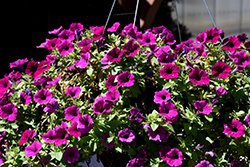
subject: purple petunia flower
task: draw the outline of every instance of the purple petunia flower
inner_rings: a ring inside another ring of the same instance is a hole
[[[43,68],[43,64],[40,62],[30,61],[27,65],[25,72],[26,73],[36,79],[37,78],[38,78],[40,74],[41,74],[46,70]]]
[[[109,113],[111,111],[112,107],[113,107],[111,103],[105,101],[105,98],[102,96],[101,96],[97,98],[96,97],[93,108],[94,113],[99,114],[105,113]]]
[[[65,115],[65,120],[67,120],[73,122],[78,121],[78,120],[81,115],[80,110],[76,105],[72,105],[74,106],[67,107],[64,113]]]
[[[127,163],[126,167],[144,167],[144,158],[135,158],[131,160]]]
[[[205,152],[205,155],[209,155],[212,159],[218,158],[217,157],[213,151],[212,151]]]
[[[181,165],[183,160],[184,160],[184,157],[181,151],[178,150],[180,149],[173,148],[168,152],[167,152],[165,160],[168,164],[168,165],[173,166],[179,166]]]
[[[26,142],[28,141],[36,136],[36,132],[33,130],[27,130],[29,129],[25,130],[22,134],[22,136],[19,142],[19,145],[21,145]]]
[[[70,29],[71,31],[82,30],[84,29],[84,26],[80,23],[73,23],[70,25]]]
[[[216,91],[216,97],[219,97],[225,94],[227,94],[227,92],[223,87],[219,87],[217,90],[215,86],[214,88]]]
[[[164,116],[166,120],[163,121],[167,123],[172,123],[178,120],[179,114],[178,115],[178,110],[176,109],[176,105],[170,102],[164,102],[164,101],[160,104],[159,109],[159,113]]]
[[[220,61],[218,61],[212,68],[212,73],[214,74],[214,78],[216,79],[221,78],[227,78],[231,70],[231,67],[225,63]]]
[[[67,124],[66,122],[62,121],[61,125],[55,128],[53,135],[53,139],[55,143],[56,146],[63,145],[61,144],[66,144],[68,143],[67,139],[68,135],[68,131]]]
[[[68,130],[69,134],[77,138],[81,136],[81,132],[79,131],[77,127],[78,123],[78,121],[75,121]]]
[[[116,81],[115,83],[116,75],[110,75],[105,83],[106,87],[111,91],[116,89],[118,87],[118,83]]]
[[[48,102],[47,106],[42,110],[45,112],[51,113],[55,111],[55,110],[59,108],[59,105],[56,99],[54,98],[53,98]]]
[[[208,74],[203,70],[201,70],[197,67],[195,67],[195,69],[194,67],[189,75],[189,80],[195,84],[196,85],[205,85],[209,84],[209,80],[210,82]]]
[[[239,52],[233,52],[233,55],[230,54],[231,57],[235,60],[235,64],[240,67],[245,67],[249,65],[250,65],[250,56],[246,55],[246,52],[245,51],[241,51]]]
[[[133,41],[134,40],[129,40],[123,47],[122,49],[125,55],[125,56],[130,57],[134,57],[140,49],[140,46]]]
[[[89,132],[94,126],[92,118],[87,114],[85,114],[85,115],[79,118],[77,128],[79,131],[85,134]]]
[[[165,146],[161,148],[159,152],[160,158],[164,161],[166,162],[167,161],[166,157],[167,153],[171,150],[171,147],[169,146]]]
[[[237,37],[239,41],[243,43],[248,39],[247,34],[243,33],[237,36]]]
[[[47,143],[54,143],[55,142],[53,136],[55,135],[54,132],[55,134],[54,130],[48,130],[48,132],[46,134],[42,135],[42,139]]]
[[[248,116],[247,114],[246,121],[247,124],[250,128],[250,113]]]
[[[242,167],[241,163],[235,160],[233,160],[230,164],[229,166],[232,167]]]
[[[156,92],[155,93],[154,98],[154,102],[158,104],[161,104],[163,102],[167,102],[169,99],[170,101],[171,95],[167,90],[168,89],[163,89],[162,91]]]
[[[102,27],[97,27],[94,31],[92,40],[93,39],[94,40],[98,40],[99,39],[103,36],[105,31],[104,26],[100,26]]]
[[[206,39],[206,43],[210,42],[215,43],[217,43],[218,39],[222,36],[220,35],[224,35],[223,30],[220,30],[215,27],[214,27],[210,29],[207,29],[206,32],[207,36]]]
[[[78,148],[74,147],[67,147],[63,155],[63,158],[69,163],[75,163],[73,162],[78,161],[79,157],[80,159],[80,154]]]
[[[156,39],[155,41],[156,37],[152,32],[146,32],[148,33],[144,33],[142,36],[142,39],[141,44],[144,45],[151,45],[156,43]]]
[[[81,52],[85,52],[84,53],[89,51],[90,50],[90,46],[92,42],[92,39],[83,39],[82,41],[78,43],[78,47],[82,47],[81,50]]]
[[[107,143],[107,138],[111,137],[110,136],[109,133],[105,133],[103,136],[102,141],[102,143],[105,147],[110,149],[111,148],[115,146],[115,144],[112,140],[110,143]],[[105,144],[106,143],[108,144]]]
[[[54,31],[48,31],[49,34],[57,34],[55,35],[59,34],[60,30],[64,27],[61,26],[57,29],[52,30]]]
[[[87,52],[85,53],[80,53],[81,58],[80,61],[77,62],[77,66],[82,69],[85,68],[87,68],[85,67],[89,64],[90,54],[91,53]]]
[[[203,45],[201,45],[195,48],[195,52],[197,53],[196,57],[200,57],[201,56],[206,57],[209,52],[210,51],[206,51],[205,53],[205,46]]]
[[[215,167],[208,162],[210,161],[202,160],[204,161],[200,161],[200,163],[199,163],[194,167]]]
[[[49,50],[51,50],[57,48],[58,46],[61,42],[58,38],[53,38],[55,39],[48,40],[46,44],[46,48]]]
[[[65,29],[61,31],[58,35],[58,39],[62,41],[66,40],[71,41],[73,41],[75,39],[75,35],[74,31],[69,30],[65,30]]]
[[[118,86],[129,87],[133,86],[135,81],[135,78],[133,74],[132,74],[128,71],[124,71],[124,72],[118,75],[117,78],[118,82]]]
[[[15,105],[12,103],[8,103],[8,104],[1,106],[0,107],[0,117],[4,118],[2,119],[7,119],[8,121],[12,121],[16,120],[16,118],[18,114],[18,110],[16,106],[17,105]]]
[[[165,129],[161,126],[157,126],[159,127],[154,131],[153,132],[152,128],[149,128],[147,129],[149,138],[150,138],[150,140],[162,142],[163,143],[167,141],[169,136],[171,135],[171,133],[167,133]]]
[[[231,36],[223,40],[222,45],[225,45],[222,47],[224,50],[231,51],[229,52],[235,51],[236,48],[239,48],[242,42],[239,41],[237,36]]]
[[[196,37],[196,43],[193,44],[202,44],[206,42],[207,34],[208,33],[203,32],[201,33],[197,36]]]
[[[9,88],[10,86],[11,88],[11,83],[9,82],[9,78],[6,76],[3,77],[5,78],[0,79],[0,97],[2,97],[2,96]]]
[[[26,95],[26,93],[25,92],[21,92],[20,95],[20,101],[21,103],[26,105],[30,104],[32,100],[32,96]]]
[[[118,136],[120,141],[126,143],[130,143],[135,139],[135,135],[132,130],[131,130],[127,128],[122,130],[121,130],[118,132]]]
[[[58,49],[59,53],[61,56],[65,56],[72,52],[74,49],[74,44],[67,40],[63,40],[65,41],[61,41],[63,42],[59,44]]]
[[[128,35],[129,37],[133,37],[134,39],[134,35],[135,35],[137,31],[137,27],[132,24],[131,22],[130,24],[126,25],[123,29],[121,33],[121,35],[125,36]],[[134,28],[132,27],[134,26]]]
[[[209,103],[205,102],[207,101],[205,100],[198,101],[198,99],[194,104],[195,109],[197,109],[199,114],[210,114],[212,111],[212,107],[209,107]]]
[[[245,134],[245,128],[242,123],[238,120],[232,120],[232,122],[228,122],[224,125],[224,129],[223,133],[224,133],[229,136],[233,137],[238,138]]]
[[[174,45],[172,44],[176,43],[175,37],[174,36],[171,31],[162,31],[164,32],[160,34],[160,36],[164,43],[168,45]]]
[[[28,59],[26,58],[24,59],[19,59],[16,61],[9,64],[10,66],[10,68],[17,67],[18,68],[23,72],[24,71],[23,66],[24,63],[28,62]]]
[[[140,122],[142,122],[143,121],[142,114],[141,114],[139,109],[135,108],[131,108],[130,111],[131,117],[130,115],[129,120],[134,120]]]
[[[177,65],[169,63],[168,63],[159,71],[160,75],[161,76],[165,79],[177,78],[178,76],[179,69]]]
[[[112,26],[112,27],[107,29],[108,32],[116,32],[120,25],[120,23],[119,22],[115,22]]]
[[[81,92],[81,88],[77,86],[75,87],[71,87],[67,88],[67,90],[65,92],[66,95],[68,95],[73,98],[77,98],[80,94]]]
[[[34,141],[32,145],[28,146],[25,147],[25,156],[29,157],[33,157],[36,156],[36,153],[37,155],[42,147],[42,144],[40,142],[36,141]]]
[[[111,90],[113,91],[109,91],[106,93],[105,100],[113,102],[117,101],[119,99],[120,95],[119,91],[115,90]]]
[[[111,63],[117,61],[121,61],[121,57],[123,54],[123,53],[120,49],[116,48],[113,48],[113,49],[109,51],[106,55],[106,59],[107,57],[110,63],[111,61]]]
[[[41,104],[46,104],[49,100],[50,102],[50,98],[51,99],[53,95],[51,94],[53,93],[45,89],[42,89],[38,91],[34,96],[34,101]]]

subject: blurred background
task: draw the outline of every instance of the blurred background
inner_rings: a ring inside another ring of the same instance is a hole
[[[64,29],[68,29],[71,23],[82,23],[86,29],[90,26],[98,26],[105,25],[113,0],[92,0],[86,1],[73,0],[69,1],[49,0],[38,1],[30,0],[23,0],[21,1],[7,1],[3,7],[8,10],[2,10],[2,39],[4,43],[1,63],[2,69],[0,74],[2,79],[3,75],[12,71],[9,67],[9,63],[26,57],[30,60],[32,58],[36,61],[44,60],[48,52],[46,49],[41,49],[35,48],[48,39],[57,37],[47,32],[63,26]],[[224,30],[226,36],[233,35],[237,35],[244,32],[250,37],[250,0],[206,0],[217,25],[218,28]],[[177,27],[177,19],[174,5],[175,0],[140,0],[136,24],[141,30],[163,25],[173,32],[178,44],[179,42]],[[177,0],[178,19],[180,24],[181,36],[183,41],[195,36],[209,28],[213,27],[212,22],[204,5],[203,0]],[[135,9],[137,0],[116,0],[116,2],[107,28],[111,27],[113,23],[119,21],[122,29],[126,25],[133,22]]]

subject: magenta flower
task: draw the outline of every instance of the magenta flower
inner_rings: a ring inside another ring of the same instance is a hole
[[[210,42],[215,43],[217,43],[218,40],[223,33],[223,30],[220,30],[215,27],[214,27],[210,29],[207,29],[206,32],[207,36],[206,39],[206,43]]]
[[[131,160],[130,160],[126,166],[127,167],[144,167],[144,158],[135,158]]]
[[[67,147],[63,155],[63,158],[69,163],[75,163],[73,162],[78,161],[79,157],[80,159],[80,154],[78,148],[74,147]]]
[[[200,163],[199,163],[194,167],[215,167],[208,162],[210,161],[202,160],[204,161],[200,161]]]
[[[62,56],[65,56],[72,52],[74,49],[74,44],[67,40],[65,40],[61,42],[58,47],[58,51],[61,53],[58,53]]]
[[[208,74],[203,70],[201,70],[197,67],[195,67],[195,69],[194,67],[189,75],[189,80],[195,84],[196,85],[205,85],[209,84],[209,80],[210,82]]]
[[[163,143],[167,141],[169,136],[171,135],[171,133],[167,133],[165,129],[161,126],[157,126],[159,127],[154,131],[153,132],[152,128],[147,129],[149,138],[150,138],[150,140],[162,142]]]
[[[97,40],[103,36],[105,31],[104,26],[103,26],[96,28],[94,32],[93,37],[92,39],[95,40]]]
[[[201,45],[195,48],[195,52],[197,53],[196,57],[200,57],[201,56],[206,57],[209,52],[210,51],[206,51],[205,53],[205,46],[203,45]]]
[[[20,95],[20,101],[21,103],[26,105],[30,104],[32,100],[32,96],[26,95],[26,93],[25,92],[21,92]]]
[[[105,113],[109,113],[112,109],[112,107],[113,107],[111,103],[105,101],[105,98],[102,96],[101,96],[97,98],[96,97],[93,108],[94,113],[99,114]]]
[[[178,150],[180,149],[173,148],[168,152],[167,152],[165,160],[168,164],[168,165],[173,166],[179,166],[183,163],[182,162],[184,159],[183,155],[181,151]]]
[[[115,144],[112,140],[110,143],[107,143],[107,138],[111,137],[110,136],[109,133],[105,133],[103,136],[102,141],[102,145],[103,143],[104,147],[109,148],[109,149],[115,146]]]
[[[84,69],[82,68],[87,68],[85,67],[89,64],[90,54],[91,53],[87,52],[85,53],[80,53],[81,58],[79,62],[78,60],[77,66],[78,64],[79,68]]]
[[[75,39],[75,35],[74,31],[69,30],[65,30],[65,29],[61,31],[58,35],[58,39],[62,41],[66,40],[73,41]]]
[[[74,106],[67,107],[64,113],[65,115],[65,120],[67,120],[73,122],[78,121],[78,120],[81,115],[80,110],[76,105],[72,105]]]
[[[26,73],[36,79],[37,78],[38,78],[40,74],[42,74],[45,70],[46,72],[46,70],[41,62],[30,61],[27,65],[25,72]]]
[[[159,152],[160,158],[164,161],[166,162],[167,161],[166,157],[167,153],[171,150],[171,147],[169,146],[165,146],[161,148]]]
[[[140,49],[140,46],[133,41],[134,40],[129,40],[123,47],[123,49],[122,49],[125,55],[125,56],[130,57],[134,57]]]
[[[77,98],[80,94],[81,92],[81,88],[77,86],[75,87],[71,87],[67,88],[67,90],[65,92],[66,95],[68,95],[73,98]]]
[[[131,108],[130,111],[131,117],[130,115],[129,120],[133,120],[137,121],[141,123],[143,121],[142,114],[139,112],[141,111],[136,108]]]
[[[55,35],[59,34],[60,30],[64,27],[61,26],[57,29],[55,29],[51,31],[48,31],[49,34],[57,34]]]
[[[151,45],[156,43],[156,39],[155,41],[156,37],[152,32],[146,32],[148,33],[144,33],[142,36],[142,39],[141,44],[144,45]]]
[[[20,69],[22,71],[24,71],[23,66],[24,63],[28,62],[28,59],[26,58],[24,59],[19,59],[16,61],[9,64],[10,66],[10,68],[16,67]]]
[[[230,163],[230,167],[242,167],[241,163],[235,160],[234,160]]]
[[[242,123],[238,120],[232,120],[232,122],[228,122],[224,125],[224,129],[223,133],[224,133],[229,136],[233,137],[238,138],[245,134],[245,128]]]
[[[199,114],[210,114],[212,112],[212,108],[210,106],[209,108],[209,103],[205,102],[207,101],[205,100],[198,101],[198,99],[194,104],[195,109],[197,109]]]
[[[161,39],[163,40],[165,44],[170,45],[174,45],[172,44],[176,43],[175,37],[174,36],[171,31],[164,31],[164,32],[160,34]]]
[[[50,54],[46,56],[46,60],[50,62],[50,63],[54,63],[56,58],[57,58],[57,55],[54,55]]]
[[[92,39],[83,39],[82,41],[78,43],[78,47],[82,47],[81,50],[80,54],[81,52],[85,53],[89,51],[90,51],[90,47],[92,42]]]
[[[246,55],[246,52],[244,51],[239,51],[241,52],[236,52],[234,56],[235,56],[234,60],[235,58],[235,64],[240,67],[245,67],[249,65],[250,65],[250,56]]]
[[[231,67],[223,62],[219,61],[210,69],[212,69],[212,73],[213,73],[215,79],[222,78],[227,78],[231,70]]]
[[[159,113],[164,116],[166,120],[163,121],[167,123],[172,123],[178,120],[179,114],[178,115],[178,110],[176,109],[176,105],[170,102],[167,102],[163,101],[160,105],[159,109]]]
[[[166,31],[169,31],[166,27],[162,25],[163,26],[154,27],[152,28],[152,32],[159,35],[160,34]]]
[[[57,48],[58,46],[61,42],[59,39],[55,38],[54,39],[48,40],[46,44],[46,47],[49,51],[50,50]]]
[[[237,36],[237,37],[239,41],[243,43],[248,39],[247,34],[243,33]]]
[[[77,128],[79,131],[85,134],[89,132],[94,126],[92,118],[87,114],[85,114],[85,115],[79,118]]]
[[[9,82],[9,78],[6,76],[3,77],[5,78],[0,79],[0,96],[1,98],[4,94],[9,88],[10,86],[11,88],[11,83]]]
[[[123,53],[120,49],[116,48],[113,48],[113,49],[109,51],[106,55],[107,59],[108,57],[109,62],[112,62],[110,63],[117,61],[121,61],[121,57],[123,54]]]
[[[16,106],[16,105],[13,104],[13,103],[10,103],[6,104],[2,106],[0,106],[0,117],[4,118],[2,119],[7,119],[8,121],[12,121],[16,120],[16,118],[18,114],[18,110]]]
[[[130,143],[135,139],[135,135],[132,130],[131,130],[127,128],[126,129],[120,130],[118,133],[119,140],[124,143]]]
[[[250,128],[250,113],[248,116],[247,114],[246,121],[247,124]]]
[[[72,31],[79,30],[83,30],[84,28],[84,26],[80,23],[72,23],[70,26],[70,30]]]
[[[112,27],[107,29],[108,32],[116,32],[120,25],[120,23],[119,22],[115,22]]]
[[[177,78],[178,76],[179,69],[177,65],[169,63],[168,63],[159,71],[160,75],[161,76],[165,79]]]
[[[224,46],[222,48],[225,50],[233,52],[231,51],[235,51],[236,48],[239,48],[242,42],[239,41],[237,36],[231,36],[228,38],[224,39],[222,45],[224,44]]]
[[[26,142],[30,140],[36,136],[36,132],[33,130],[25,130],[22,134],[22,136],[19,142],[19,145],[21,145]]]
[[[216,91],[216,96],[219,97],[225,94],[227,94],[227,92],[223,87],[219,87],[217,90],[216,87],[214,88]]]
[[[47,106],[42,110],[45,112],[51,113],[55,111],[55,110],[59,108],[59,105],[56,99],[54,98],[50,98],[52,99],[48,102]]]
[[[46,134],[42,135],[42,139],[47,143],[54,143],[55,142],[53,136],[55,135],[54,132],[55,134],[54,130],[48,130],[48,132]]]
[[[122,33],[121,31],[121,35],[125,36],[128,35],[129,37],[133,37],[137,31],[137,27],[132,24],[131,22],[130,24],[129,24],[123,28]],[[134,28],[132,27],[134,26]]]
[[[25,156],[29,157],[33,157],[36,156],[36,153],[37,155],[42,147],[42,144],[40,142],[36,141],[34,141],[32,145],[28,146],[25,147]]]
[[[67,122],[66,124],[63,120],[62,122],[63,123],[59,126],[55,128],[53,135],[53,139],[55,143],[56,146],[62,145],[63,144],[67,144],[68,142],[67,140],[68,134]]]
[[[167,90],[168,89],[163,89],[162,91],[156,92],[155,93],[154,98],[154,102],[160,104],[163,102],[167,102],[169,99],[170,101],[171,95]]]
[[[51,99],[53,95],[51,94],[53,93],[45,89],[42,89],[38,91],[34,96],[34,101],[41,104],[46,104],[49,100],[50,102],[50,98]]]
[[[116,89],[118,86],[117,82],[115,82],[116,76],[117,75],[110,75],[105,83],[106,87],[111,91]]]
[[[68,130],[69,134],[77,138],[81,136],[81,132],[79,131],[77,127],[78,123],[78,121],[75,121]]]
[[[207,34],[208,33],[203,32],[201,33],[197,36],[196,37],[196,43],[194,44],[202,44],[206,42]]]
[[[115,90],[111,91],[109,91],[106,93],[105,100],[113,102],[117,101],[119,99],[120,95],[119,91]]]
[[[117,78],[118,82],[118,86],[129,87],[133,86],[135,81],[135,78],[133,74],[132,74],[128,71],[124,71],[124,72],[118,75]]]

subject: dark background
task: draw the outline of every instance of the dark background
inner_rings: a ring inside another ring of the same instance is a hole
[[[4,5],[2,7],[2,38],[3,42],[2,53],[0,78],[3,78],[4,74],[10,73],[13,69],[9,69],[9,63],[21,59],[28,57],[29,61],[32,57],[35,61],[43,61],[48,53],[47,49],[35,48],[45,41],[46,38],[51,39],[57,36],[53,34],[48,34],[48,32],[63,26],[64,29],[68,29],[71,23],[80,23],[84,25],[84,28],[89,28],[89,26],[98,26],[105,25],[106,20],[114,0],[92,0],[88,1],[82,0],[61,1],[57,0],[46,0],[42,1],[32,0],[24,0],[22,1],[9,1]],[[163,0],[162,4],[159,10],[152,26],[159,26],[163,25],[172,30],[177,40],[178,40],[176,24],[171,17],[171,12],[173,9],[167,3],[173,0]],[[117,3],[114,8],[107,28],[111,27],[113,23],[117,21],[121,22],[121,27],[133,22],[133,14],[126,14]],[[182,26],[183,33],[182,38],[188,37],[192,34],[187,33],[186,28]],[[142,10],[139,6],[138,17],[140,16],[140,11]],[[139,28],[139,19],[137,19],[137,25]]]

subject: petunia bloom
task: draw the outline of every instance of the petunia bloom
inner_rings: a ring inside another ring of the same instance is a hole
[[[65,94],[71,96],[72,98],[76,98],[80,95],[81,91],[81,88],[77,86],[75,87],[71,87],[67,88],[67,91],[66,89]]]
[[[216,97],[219,97],[225,95],[223,94],[227,94],[227,92],[223,87],[219,87],[217,90],[216,87],[214,88],[216,91]]]
[[[78,121],[79,117],[81,116],[80,109],[75,105],[71,106],[66,108],[64,113],[65,115],[65,120],[67,120],[73,122]]]
[[[67,124],[66,122],[62,121],[61,125],[57,127],[56,126],[53,134],[53,139],[55,143],[56,146],[63,145],[61,144],[66,144],[68,143],[67,139],[68,135],[68,131]]]
[[[202,44],[206,42],[207,34],[208,33],[203,32],[201,33],[197,36],[196,37],[196,43],[194,44]]]
[[[113,49],[109,51],[106,55],[107,59],[108,57],[109,62],[112,62],[110,63],[117,61],[121,61],[121,57],[123,54],[123,53],[120,49],[116,48],[113,48]]]
[[[169,146],[165,146],[161,148],[159,152],[160,158],[164,161],[166,162],[167,161],[166,157],[167,153],[171,150],[171,147]]]
[[[143,120],[143,116],[142,118],[143,115],[141,114],[139,109],[135,108],[131,108],[130,111],[131,117],[130,115],[129,120],[134,120],[140,122],[144,121]]]
[[[117,75],[110,75],[105,83],[106,87],[111,91],[116,89],[118,86],[117,82],[115,82],[116,76]]]
[[[55,98],[51,98],[47,105],[43,110],[45,112],[51,113],[55,111],[55,110],[59,108],[59,105],[56,99]]]
[[[101,38],[104,34],[105,31],[104,26],[102,26],[97,28],[96,28],[93,34],[93,38],[91,39],[96,40],[97,40]]]
[[[127,128],[126,129],[120,130],[118,133],[119,140],[124,143],[130,143],[135,139],[135,135],[132,130],[131,130]]]
[[[17,105],[15,105],[12,103],[8,103],[8,104],[1,106],[0,107],[0,117],[4,118],[2,119],[7,119],[8,121],[12,121],[16,120],[18,114],[18,110],[16,106]]]
[[[145,33],[142,35],[142,39],[141,44],[144,45],[150,45],[155,44],[156,40],[155,41],[156,37],[153,33],[149,32],[146,32],[148,33]]]
[[[58,39],[62,41],[66,40],[73,41],[75,39],[75,35],[74,31],[69,30],[65,30],[65,29],[61,31],[58,35]]]
[[[231,162],[229,166],[230,167],[242,167],[241,163],[235,160],[231,161]]]
[[[181,165],[183,160],[184,160],[184,157],[182,153],[179,149],[173,148],[168,152],[167,152],[165,160],[168,164],[168,165],[173,166],[179,166]]]
[[[195,109],[197,109],[199,114],[210,114],[212,111],[212,107],[209,107],[209,103],[205,102],[207,101],[205,100],[198,101],[198,99],[194,104]]]
[[[115,144],[112,140],[109,144],[107,141],[107,137],[108,139],[110,137],[109,133],[105,133],[103,136],[102,141],[102,145],[103,143],[104,147],[109,148],[109,149],[115,146]],[[107,143],[107,144],[106,145],[106,143]]]
[[[84,28],[84,26],[80,23],[72,23],[70,26],[70,30],[72,31],[79,30],[83,30]]]
[[[125,56],[130,57],[134,57],[140,49],[140,46],[133,41],[134,40],[129,40],[123,47],[122,49],[125,55]]]
[[[246,121],[247,124],[250,128],[250,113],[248,116],[247,114]]]
[[[23,66],[24,63],[28,62],[28,59],[26,58],[24,59],[19,59],[16,61],[9,64],[10,66],[10,68],[17,67],[18,68],[23,72],[24,71]]]
[[[159,71],[160,75],[161,76],[165,79],[177,78],[178,76],[179,69],[177,65],[170,63],[168,63]]]
[[[250,57],[248,54],[247,56],[245,51],[239,51],[241,52],[237,52],[234,54],[235,64],[240,67],[245,67],[249,65],[250,65]]]
[[[31,62],[28,62],[25,72],[26,74],[31,75],[34,79],[35,77],[35,79],[39,77],[39,75],[46,71],[48,68],[46,68],[48,67],[44,68],[44,64],[41,62],[29,61]]]
[[[58,47],[59,55],[64,56],[68,55],[70,53],[74,50],[74,44],[67,40],[65,40],[61,42]]]
[[[67,147],[63,155],[63,158],[69,163],[75,163],[73,162],[78,161],[79,157],[80,159],[80,154],[78,148],[74,147]]]
[[[120,95],[119,91],[115,90],[111,91],[109,91],[106,93],[105,100],[113,102],[117,101],[119,99]]]
[[[232,122],[228,122],[224,125],[224,129],[223,133],[224,133],[229,136],[233,137],[238,138],[245,134],[245,128],[242,123],[243,122],[241,122],[238,120],[232,120]]]
[[[129,71],[125,71],[121,73],[117,76],[118,84],[118,86],[129,87],[133,86],[135,81],[135,78],[133,74],[132,75]]]
[[[82,47],[81,50],[81,52],[85,53],[89,51],[90,51],[90,47],[92,42],[92,39],[84,39],[76,45],[78,45],[78,47]]]
[[[231,51],[235,51],[236,48],[239,48],[242,42],[239,41],[237,36],[231,36],[223,40],[222,45],[224,45],[222,48],[225,50],[233,52]]]
[[[74,123],[70,126],[72,127],[69,127],[68,131],[70,135],[71,135],[77,138],[81,136],[81,132],[79,131],[77,127],[78,123],[78,121],[74,121],[76,122],[72,122]]]
[[[163,102],[167,102],[169,99],[170,101],[171,95],[167,90],[168,89],[164,89],[158,92],[155,92],[154,98],[154,102],[158,104],[161,104]]]
[[[33,157],[36,156],[36,153],[37,155],[42,147],[42,144],[40,142],[36,141],[34,141],[32,145],[28,146],[25,147],[25,156],[29,157]]]
[[[52,129],[48,130],[48,132],[46,134],[42,135],[42,139],[47,143],[54,143],[55,142],[53,138],[54,134],[55,136],[54,132],[55,134],[54,130],[50,130]]]
[[[47,104],[45,103],[49,102],[53,95],[51,94],[53,93],[45,89],[42,89],[38,91],[34,96],[34,101],[41,104]]]
[[[172,123],[178,120],[179,114],[178,115],[178,110],[176,109],[176,105],[170,102],[166,102],[164,101],[160,104],[159,109],[159,113],[164,116],[166,120],[163,121],[167,123]]]
[[[150,140],[162,142],[163,143],[167,141],[169,136],[172,134],[166,132],[166,131],[162,126],[158,126],[158,128],[154,131],[153,132],[152,128],[148,128],[147,131],[148,131],[148,135],[150,138]]]
[[[47,49],[50,50],[57,48],[58,46],[61,42],[58,38],[54,38],[52,39],[47,41],[46,46]]]
[[[108,32],[116,32],[120,25],[120,23],[119,22],[115,22],[112,26],[112,27],[107,29]]]
[[[55,35],[59,34],[60,30],[64,27],[61,26],[57,29],[55,29],[51,31],[48,31],[49,34],[57,34]]]
[[[194,67],[189,75],[189,80],[195,84],[196,85],[205,85],[209,84],[209,80],[210,82],[208,74],[203,70],[202,70],[197,67],[195,67],[195,69]]]
[[[26,95],[26,93],[25,92],[21,92],[20,95],[20,101],[21,103],[26,105],[30,104],[32,100],[32,96]]]
[[[79,131],[85,134],[89,132],[94,126],[92,118],[87,114],[85,114],[85,115],[79,118],[77,128]]]
[[[142,158],[135,158],[131,160],[130,160],[126,166],[127,167],[144,167],[144,159]]]
[[[21,145],[26,142],[28,141],[36,136],[36,132],[33,130],[27,130],[29,129],[25,130],[22,134],[22,136],[19,142],[19,145]]]
[[[102,96],[98,97],[95,99],[95,100],[93,108],[94,113],[99,114],[105,113],[109,113],[111,111],[112,107],[113,107],[111,103],[105,101],[105,98]]]
[[[210,29],[207,29],[206,32],[207,36],[206,39],[206,43],[210,42],[215,43],[219,42],[218,41],[219,38],[220,40],[221,35],[225,34],[223,32],[223,30],[220,30],[215,27],[214,27]]]
[[[208,162],[210,161],[202,160],[204,161],[200,161],[200,163],[199,163],[194,167],[215,167],[213,165]]]

